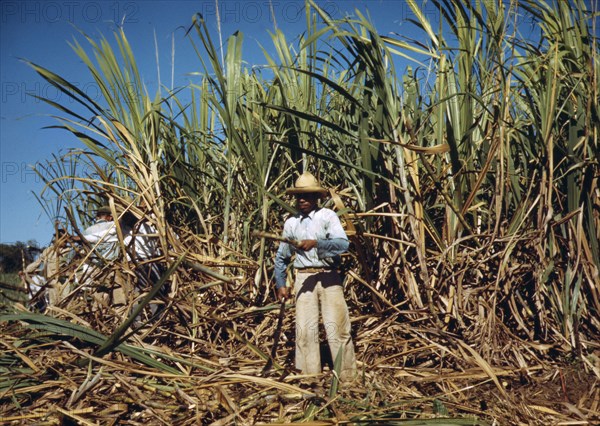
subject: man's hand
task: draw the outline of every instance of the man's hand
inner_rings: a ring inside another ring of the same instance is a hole
[[[277,289],[277,299],[278,301],[282,301],[289,298],[289,291],[288,287],[281,287]]]
[[[302,250],[307,251],[317,246],[317,240],[302,240],[300,241],[299,241],[296,247]]]

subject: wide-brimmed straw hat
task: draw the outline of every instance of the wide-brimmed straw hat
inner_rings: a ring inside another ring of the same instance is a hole
[[[297,179],[293,187],[286,190],[286,193],[290,195],[297,194],[301,194],[314,193],[318,194],[323,198],[328,192],[328,190],[322,187],[320,183],[311,173],[305,172]]]

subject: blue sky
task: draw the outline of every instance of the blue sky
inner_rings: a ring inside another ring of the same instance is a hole
[[[76,39],[86,46],[78,28],[97,40],[101,34],[113,41],[112,30],[122,24],[150,93],[158,87],[158,71],[155,47],[155,37],[158,45],[161,84],[170,84],[172,41],[175,47],[175,86],[185,84],[188,73],[201,71],[201,64],[184,34],[195,13],[202,12],[217,42],[217,9],[220,15],[223,39],[237,30],[244,33],[244,59],[251,64],[265,63],[258,45],[270,46],[268,30],[273,30],[275,22],[291,41],[305,29],[304,0],[246,0],[170,1],[162,0],[128,1],[105,0],[97,1],[16,1],[4,0],[0,5],[2,11],[0,23],[0,74],[1,78],[0,125],[0,243],[11,243],[33,239],[41,245],[47,245],[52,235],[52,224],[33,194],[42,191],[43,183],[31,169],[32,164],[43,163],[53,155],[81,145],[65,131],[43,128],[58,123],[50,115],[58,112],[31,95],[47,97],[57,102],[70,102],[66,97],[44,81],[20,59],[26,59],[52,70],[75,84],[90,96],[95,97],[97,93],[93,80],[67,43]],[[355,7],[363,11],[368,10],[380,33],[404,33],[413,26],[405,23],[410,10],[403,0],[371,0],[367,1],[316,1],[319,5],[337,19],[353,13]]]

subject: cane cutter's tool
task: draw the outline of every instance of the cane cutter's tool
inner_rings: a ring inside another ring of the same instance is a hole
[[[285,314],[285,298],[282,298],[280,304],[278,321],[273,336],[273,344],[269,358],[265,366],[262,371],[261,375],[266,375],[272,367],[273,365],[279,343],[281,333]]]
[[[294,246],[297,247],[299,243],[297,240],[289,239],[291,238],[286,238],[276,234],[267,232],[259,231],[252,231],[251,234],[256,237],[269,239],[278,241],[285,242]]]

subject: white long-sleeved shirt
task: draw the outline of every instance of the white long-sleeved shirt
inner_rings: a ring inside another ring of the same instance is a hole
[[[118,255],[118,237],[114,221],[98,220],[96,223],[85,229],[82,236],[94,247],[96,252],[105,260],[110,260],[115,259]]]
[[[307,268],[336,267],[340,264],[340,255],[348,249],[349,243],[347,236],[338,217],[334,211],[326,208],[317,208],[306,215],[298,214],[287,219],[284,224],[283,237],[299,241],[310,239],[317,241],[317,246],[311,250],[305,251],[297,249],[288,243],[281,242],[275,257],[274,276],[277,288],[285,286],[286,278],[286,269],[291,260],[291,255],[296,254],[293,265],[297,269]]]
[[[157,231],[150,223],[142,223],[136,230],[128,234],[124,238],[124,246],[131,249],[131,254],[128,253],[129,258],[133,257],[137,260],[146,260],[158,257],[160,254],[159,244]],[[130,243],[133,239],[133,245]]]

